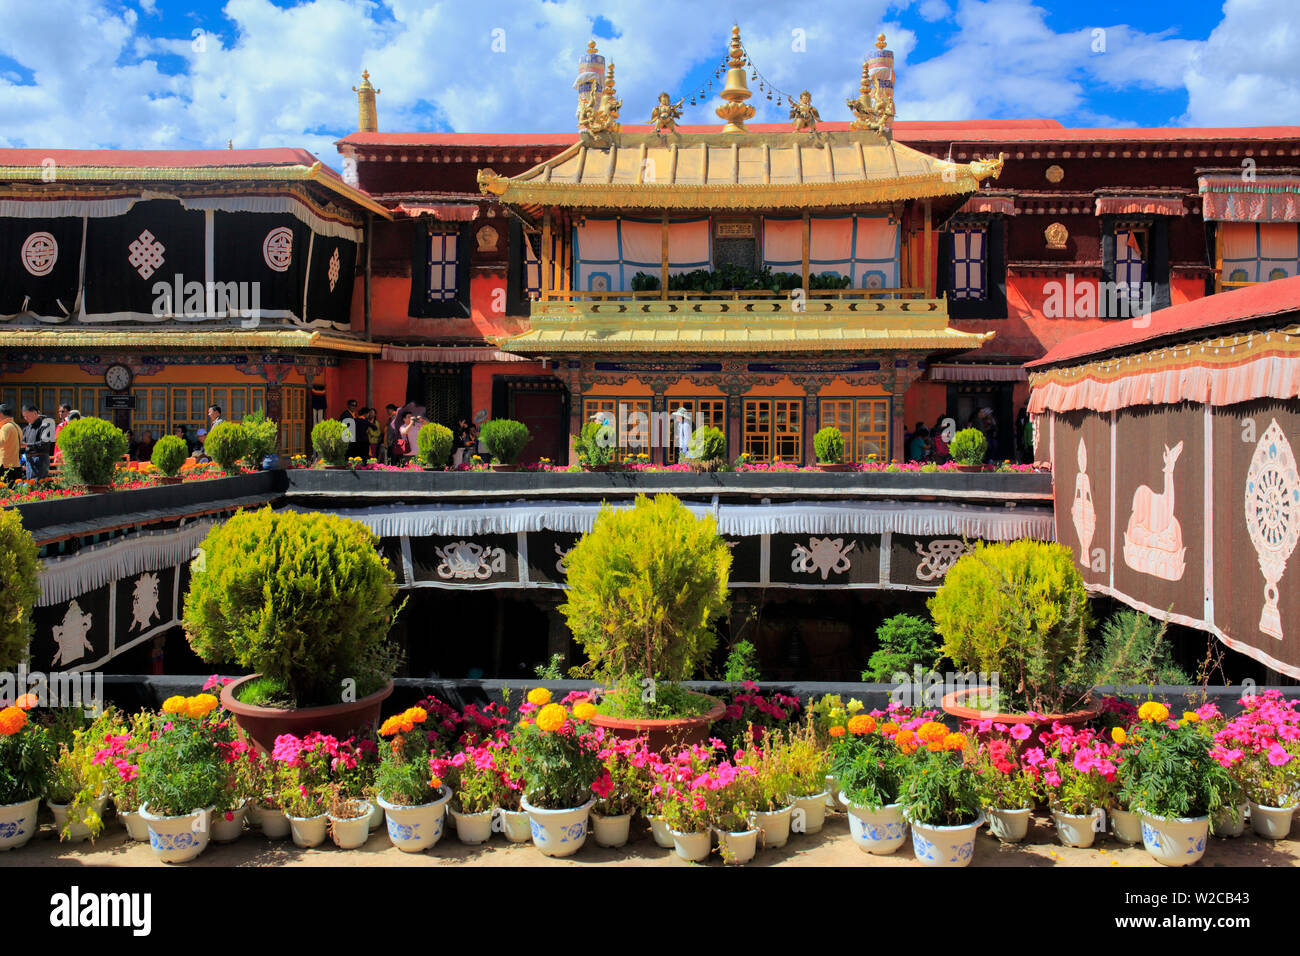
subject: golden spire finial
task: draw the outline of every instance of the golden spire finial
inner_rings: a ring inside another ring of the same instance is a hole
[[[596,44],[594,39],[588,41],[587,53],[591,54],[595,54],[598,52]]]
[[[870,94],[871,90],[868,62],[864,60],[861,77],[860,86],[860,94],[865,97]]]
[[[377,132],[377,116],[376,97],[381,91],[374,88],[371,84],[368,71],[363,69],[361,87],[351,87],[358,95],[358,131],[367,132]]]
[[[753,94],[748,88],[745,72],[745,57],[741,43],[738,24],[732,28],[726,84],[720,94],[725,104],[715,110],[716,115],[727,123],[722,132],[741,133],[746,132],[744,122],[754,116],[756,112],[754,107],[743,102]]]
[[[883,32],[878,35],[875,46],[879,50],[884,50],[886,47],[886,40],[885,35]]]

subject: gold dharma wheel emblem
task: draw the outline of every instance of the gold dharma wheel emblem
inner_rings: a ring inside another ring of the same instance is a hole
[[[1047,181],[1054,184],[1059,183],[1063,180],[1065,174],[1063,168],[1059,165],[1053,164],[1046,169],[1045,174]]]

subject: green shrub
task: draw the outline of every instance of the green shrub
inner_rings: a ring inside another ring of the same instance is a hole
[[[1092,664],[1092,681],[1099,685],[1178,685],[1190,683],[1189,677],[1175,663],[1172,656],[1173,649],[1166,636],[1167,624],[1138,611],[1123,610],[1108,618],[1101,628],[1101,640]]]
[[[734,644],[729,653],[725,664],[724,675],[724,680],[730,682],[759,681],[761,674],[758,664],[757,651],[752,643],[746,640],[742,640]]]
[[[129,439],[125,433],[111,423],[102,419],[84,417],[67,423],[59,433],[57,443],[66,464],[76,480],[84,484],[99,485],[111,485],[115,466],[129,450]]]
[[[729,604],[727,585],[732,557],[711,516],[695,517],[677,498],[662,494],[653,500],[640,495],[631,509],[602,508],[591,532],[582,536],[566,558],[568,586],[567,601],[559,607],[575,637],[589,657],[588,669],[614,685],[631,686],[639,693],[641,680],[678,681],[691,677],[717,644],[713,623]],[[625,694],[623,704],[636,705],[635,694]]]
[[[691,437],[689,448],[691,459],[704,463],[725,460],[726,450],[726,435],[720,429],[710,426],[704,426],[695,430]]]
[[[1067,703],[1074,703],[1087,692],[1087,634],[1091,619],[1086,590],[1071,549],[1063,545],[1021,540],[1008,544],[978,544],[973,552],[962,556],[947,573],[942,587],[927,603],[936,628],[944,640],[943,651],[961,670],[998,674],[1003,705],[1045,713],[1060,711]]]
[[[175,435],[165,435],[156,442],[150,460],[162,475],[169,477],[175,477],[189,456],[189,446],[185,440]]]
[[[494,419],[485,423],[481,430],[480,437],[492,455],[503,464],[510,465],[516,464],[519,456],[531,438],[529,430],[524,424],[510,419]]]
[[[418,448],[419,458],[425,465],[436,468],[445,466],[451,454],[453,442],[453,435],[450,429],[440,424],[431,422],[425,424],[418,432]]]
[[[583,424],[578,437],[574,440],[574,448],[580,464],[588,467],[608,465],[612,459],[616,441],[613,427],[590,421]]]
[[[248,448],[245,455],[256,468],[260,468],[263,460],[268,456],[276,454],[278,447],[278,424],[267,417],[262,409],[258,409],[243,418],[241,424],[247,436]]]
[[[184,629],[194,651],[207,663],[233,662],[281,682],[299,707],[338,703],[350,678],[357,698],[378,689],[391,675],[367,673],[393,618],[394,577],[377,548],[377,539],[361,523],[326,513],[275,512],[268,507],[256,512],[241,512],[210,530],[201,547],[205,565],[193,574],[184,607]]]
[[[897,672],[911,675],[915,665],[921,665],[925,670],[933,669],[942,655],[940,642],[931,624],[922,618],[907,614],[898,614],[884,621],[876,631],[879,647],[870,657],[867,670],[861,674],[863,682],[888,683]]]
[[[205,452],[228,474],[240,474],[239,461],[248,455],[249,447],[248,435],[243,426],[235,422],[223,421],[209,431],[204,444]]]
[[[21,513],[16,509],[0,509],[0,670],[11,672],[27,657],[27,647],[33,633],[32,610],[40,593],[38,549],[30,533],[23,527]]]
[[[977,428],[967,428],[955,434],[949,446],[949,453],[958,464],[973,465],[983,464],[987,451],[987,439],[981,430]]]
[[[839,464],[843,462],[844,448],[843,435],[839,429],[833,426],[826,426],[814,434],[814,446],[818,462],[829,464]]]
[[[349,445],[346,439],[343,422],[335,419],[325,419],[314,426],[311,435],[312,450],[332,466],[342,466],[347,464]]]

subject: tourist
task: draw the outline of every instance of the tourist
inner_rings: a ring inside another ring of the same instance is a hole
[[[377,414],[376,409],[369,407],[362,410],[362,415],[366,428],[367,459],[379,460],[383,444],[383,430],[377,421]]]
[[[931,454],[931,460],[938,464],[944,464],[951,460],[951,455],[943,434],[944,428],[944,421],[941,416],[935,423],[930,433],[932,449]]]
[[[12,406],[0,402],[0,481],[7,485],[11,485],[24,477],[24,470],[21,463],[20,452],[22,440],[22,434],[14,422]]]
[[[976,425],[985,435],[987,446],[986,461],[997,461],[1000,447],[998,425],[992,408],[986,407],[980,410],[976,418]]]
[[[146,431],[143,435],[137,447],[136,460],[143,461],[150,461],[155,443],[152,432]]]
[[[382,427],[383,434],[381,438],[383,457],[388,463],[392,463],[390,453],[395,427],[394,417],[397,411],[397,405],[390,403],[385,406],[385,420]]]
[[[345,427],[345,440],[348,444],[348,457],[365,459],[366,453],[366,424],[358,410],[358,401],[354,399],[349,399],[346,404],[346,410],[339,416]]]
[[[403,417],[403,423],[399,428],[400,437],[397,444],[397,451],[403,463],[409,463],[418,453],[418,435],[425,422],[424,418],[408,411]]]
[[[476,430],[469,420],[468,416],[463,415],[458,419],[456,437],[456,446],[452,465],[468,464],[472,456],[476,452],[477,440]]]
[[[38,480],[48,477],[51,456],[55,447],[55,424],[54,420],[42,414],[35,404],[24,404],[22,412],[26,425],[23,429],[23,440],[27,458],[27,477]]]
[[[922,423],[918,423],[916,430],[907,444],[906,461],[924,461],[927,457],[927,441],[929,432]]]

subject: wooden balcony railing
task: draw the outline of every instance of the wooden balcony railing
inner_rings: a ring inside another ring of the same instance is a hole
[[[552,291],[542,294],[541,299],[547,302],[597,302],[658,301],[681,302],[696,300],[791,300],[790,291],[773,292],[769,289],[712,291],[692,290],[607,291]],[[804,295],[805,301],[824,300],[896,299],[924,299],[926,289],[919,287],[810,290]]]

